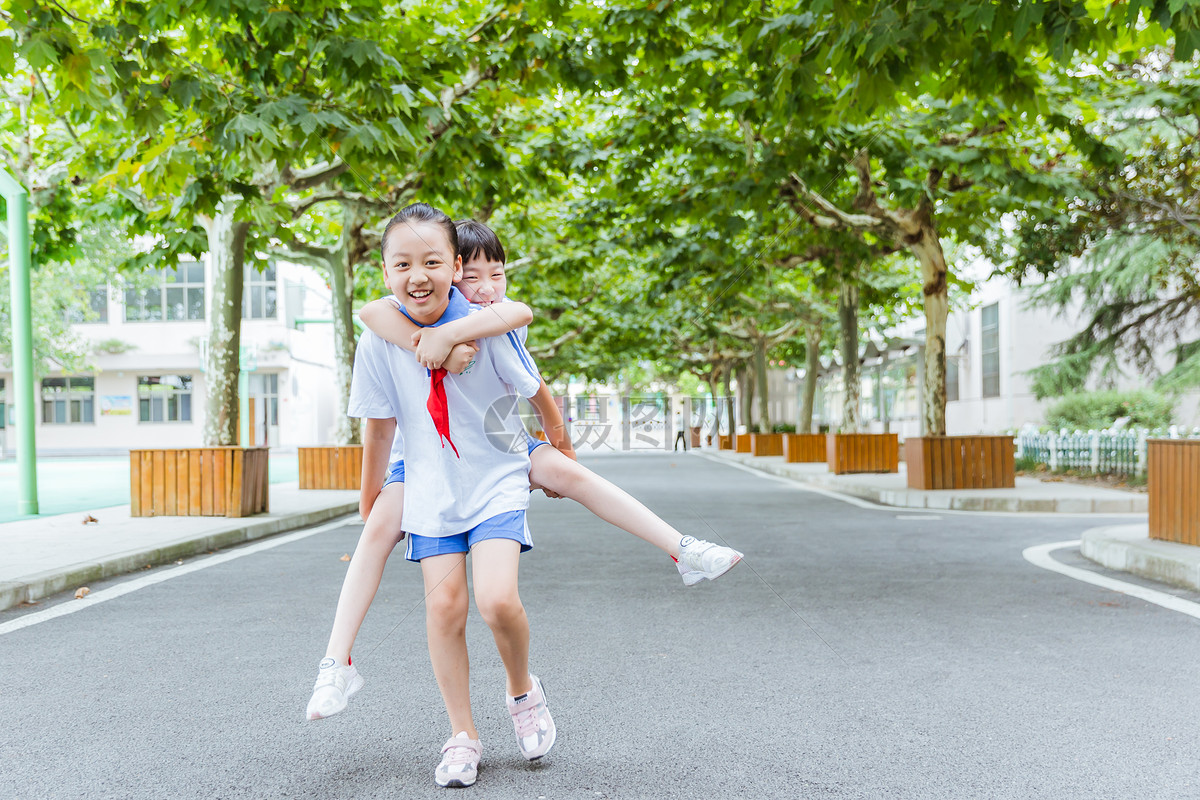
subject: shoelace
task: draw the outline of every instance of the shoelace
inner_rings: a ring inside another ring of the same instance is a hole
[[[517,733],[522,739],[539,732],[538,720],[541,704],[534,704],[529,708],[514,715],[513,716]]]
[[[443,756],[442,763],[447,766],[463,766],[475,763],[476,751],[472,747],[461,745],[448,746],[443,752]]]
[[[691,570],[697,570],[706,571],[711,565],[706,564],[705,561],[710,551],[717,547],[712,542],[698,541],[690,547],[689,547],[686,554],[682,553],[685,562]]]
[[[342,670],[337,668],[334,668],[320,671],[314,686],[314,690],[330,686],[336,686],[339,690],[344,691],[346,681]]]

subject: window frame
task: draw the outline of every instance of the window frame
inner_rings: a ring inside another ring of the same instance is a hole
[[[252,267],[245,270],[243,289],[243,319],[258,319],[269,320],[278,319],[278,273],[274,262],[269,262],[262,272]],[[259,297],[261,302],[255,303],[255,289],[262,291]],[[262,306],[263,314],[257,313],[256,305]],[[269,302],[271,314],[265,313]]]
[[[180,261],[177,265],[159,270],[159,281],[155,286],[145,289],[126,289],[123,294],[124,308],[124,321],[130,323],[157,322],[203,322],[207,320],[206,311],[207,292],[206,279],[206,264],[202,261]],[[181,292],[182,317],[171,316],[173,305],[170,300],[171,291]],[[194,293],[198,294],[198,316],[192,316],[193,305],[190,299]],[[159,316],[147,316],[147,311],[157,308]],[[140,309],[142,313],[137,316],[131,316],[130,309]],[[159,293],[157,303],[151,301],[155,292]],[[199,268],[198,280],[192,271]]]
[[[41,421],[43,425],[78,425],[95,424],[95,410],[96,402],[95,377],[82,375],[70,376],[44,377],[41,382],[39,395],[41,402]],[[56,386],[58,381],[62,381],[62,392],[51,392],[48,400],[47,381]],[[90,382],[90,388],[76,388],[72,382]],[[47,406],[54,408],[53,419],[47,419]],[[62,404],[63,419],[58,419],[59,404]],[[77,407],[79,419],[72,419]]]
[[[193,424],[192,406],[195,389],[195,381],[192,374],[176,373],[166,373],[158,375],[138,375],[136,385],[138,404],[137,424]],[[176,378],[182,383],[186,380],[186,386],[173,386],[162,382],[168,378]],[[154,419],[155,400],[162,401],[158,406],[160,418]],[[143,416],[143,405],[145,401],[146,417]],[[174,419],[170,414],[173,406],[175,413]],[[167,388],[155,389],[147,388],[163,386]]]
[[[980,322],[981,338],[981,397],[986,398],[999,397],[1001,393],[1000,378],[1000,324],[999,301],[981,308]],[[989,312],[994,315],[994,320],[988,321]]]

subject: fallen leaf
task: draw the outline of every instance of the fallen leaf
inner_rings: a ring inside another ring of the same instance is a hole
[[[81,599],[90,593],[90,588],[86,587],[81,587],[75,591],[75,596],[74,594],[75,599]]]
[[[94,523],[98,523],[98,519],[88,513],[83,519],[81,523],[85,525]]]
[[[339,559],[344,562],[348,562],[351,560],[351,556],[349,554],[345,554]]]

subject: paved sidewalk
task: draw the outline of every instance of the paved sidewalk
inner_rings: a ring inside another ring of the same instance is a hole
[[[269,485],[271,513],[242,518],[208,517],[131,517],[129,504],[96,509],[89,513],[98,522],[83,524],[88,511],[24,519],[0,524],[0,610],[66,590],[74,590],[95,581],[326,521],[358,510],[358,491],[299,490],[297,481]]]
[[[815,487],[856,497],[889,506],[923,509],[1026,513],[1091,513],[1100,514],[1147,513],[1148,495],[1112,489],[1062,482],[1046,482],[1035,478],[1017,477],[1015,489],[916,490],[908,489],[905,464],[901,463],[899,473],[833,475],[823,463],[788,464],[779,456],[755,456],[727,451],[703,450],[704,454],[731,461],[769,473],[801,481]]]

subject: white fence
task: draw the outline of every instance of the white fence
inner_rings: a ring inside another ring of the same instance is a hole
[[[1169,429],[1142,429],[1069,432],[1065,430],[1045,433],[1022,431],[1016,435],[1016,458],[1032,460],[1047,465],[1051,471],[1063,469],[1079,469],[1097,473],[1133,476],[1145,475],[1147,460],[1147,440],[1153,438],[1200,438],[1200,427],[1185,432],[1173,426]]]

